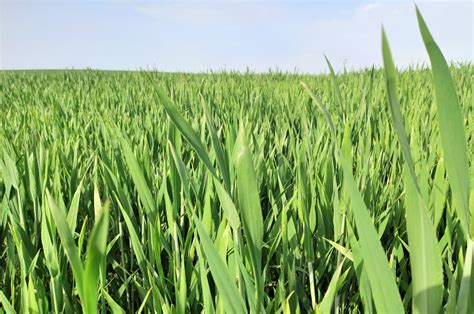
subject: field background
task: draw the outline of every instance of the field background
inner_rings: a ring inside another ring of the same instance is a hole
[[[237,288],[246,307],[253,308],[252,294],[267,312],[306,312],[317,307],[320,311],[369,312],[374,310],[372,296],[358,250],[358,233],[353,222],[350,199],[328,125],[321,112],[299,82],[304,82],[326,105],[335,125],[338,146],[349,156],[357,186],[369,211],[395,279],[405,310],[409,311],[413,297],[405,213],[406,209],[402,151],[391,123],[383,69],[369,69],[356,72],[339,73],[336,77],[340,98],[330,75],[313,76],[279,73],[257,74],[221,73],[205,74],[81,71],[2,71],[0,117],[0,295],[16,309],[76,312],[81,310],[77,273],[68,261],[63,234],[69,232],[80,260],[85,260],[94,222],[102,221],[101,211],[109,211],[106,257],[95,260],[99,266],[99,307],[119,312],[121,307],[127,311],[204,312],[239,310],[240,302],[227,303],[234,290],[223,291],[215,274],[220,272],[224,283]],[[426,202],[439,244],[444,270],[442,300],[444,310],[454,309],[458,284],[461,280],[466,238],[461,229],[446,176],[441,146],[431,71],[421,68],[403,70],[398,76],[398,93],[422,196]],[[241,223],[249,225],[239,234],[210,172],[201,158],[173,124],[153,87],[160,86],[197,133],[223,186],[237,206],[257,210],[255,203],[247,207],[240,191],[253,187],[252,183],[239,185],[238,172],[242,169],[233,152],[240,143],[239,129],[245,130],[257,188],[246,195],[261,206],[262,230],[252,227],[253,211],[248,210]],[[460,102],[467,142],[468,161],[472,170],[474,113],[473,88],[474,66],[457,65],[450,68]],[[68,232],[56,227],[58,214],[67,220]],[[216,253],[213,265],[211,251]]]

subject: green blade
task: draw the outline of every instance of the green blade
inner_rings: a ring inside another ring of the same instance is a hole
[[[410,150],[410,146],[408,137],[406,133],[401,111],[397,95],[396,75],[396,71],[388,41],[384,30],[382,28],[382,51],[386,81],[388,101],[393,125],[396,131],[398,139],[402,148],[402,152],[412,177],[416,179],[414,164]],[[419,189],[415,179],[415,181],[418,191]]]
[[[196,228],[198,232],[202,247],[206,257],[210,269],[220,295],[228,307],[226,310],[232,313],[244,313],[246,312],[244,303],[242,299],[235,283],[229,274],[229,272],[225,264],[205,230],[201,223],[196,216],[193,216]]]
[[[85,303],[87,298],[84,289],[84,272],[78,249],[74,241],[73,237],[72,232],[69,226],[65,215],[59,208],[54,200],[50,194],[48,190],[46,192],[47,199],[51,213],[57,228],[61,242],[67,257],[70,263],[76,284],[78,288],[79,295],[83,303]]]
[[[331,309],[333,305],[335,296],[337,291],[337,283],[338,283],[343,264],[344,264],[344,259],[338,266],[335,271],[332,277],[328,287],[321,302],[318,306],[319,309],[321,313],[331,313]]]
[[[108,204],[102,207],[102,210],[97,219],[91,232],[86,253],[86,259],[84,277],[84,286],[87,297],[87,305],[83,304],[87,313],[97,313],[97,284],[102,263],[103,263],[105,258],[107,241],[109,218],[109,213]]]
[[[441,307],[443,298],[443,283],[442,260],[440,250],[433,225],[420,194],[417,190],[414,182],[405,167],[405,191],[406,217],[407,229],[410,252],[410,262],[412,279],[413,313],[438,313]]]
[[[263,286],[261,270],[261,261],[263,238],[263,221],[262,212],[256,177],[251,154],[244,128],[241,125],[234,149],[233,158],[237,175],[237,180],[236,184],[240,211],[245,234],[247,239],[251,254],[255,280],[257,284],[257,304],[261,304],[262,300]]]
[[[382,49],[388,94],[388,99],[392,120],[405,160],[405,189],[406,195],[405,199],[407,232],[410,250],[410,262],[413,285],[412,290],[413,300],[412,307],[414,313],[437,313],[440,309],[443,297],[443,283],[442,260],[436,233],[425,203],[422,198],[419,186],[417,182],[413,160],[410,149],[409,139],[406,133],[397,95],[396,72],[388,42],[384,30],[382,30]]]
[[[158,87],[152,82],[154,88],[155,94],[164,107],[168,115],[177,128],[179,129],[181,133],[196,151],[200,158],[212,174],[214,176],[216,176],[216,172],[210,160],[206,150],[200,140],[199,136],[185,119],[179,111],[177,107],[165,93],[162,89]]]
[[[370,283],[373,296],[373,301],[378,312],[383,313],[403,313],[404,310],[394,276],[391,270],[386,257],[377,232],[373,224],[368,210],[358,189],[352,173],[352,167],[349,163],[337,144],[336,130],[324,103],[310,91],[305,84],[302,84],[319,107],[323,112],[326,119],[332,131],[333,138],[339,157],[339,161],[342,167],[344,175],[344,179],[352,205],[353,216],[354,216],[359,237],[361,253],[367,271],[366,273]]]
[[[144,206],[147,213],[152,215],[152,218],[155,214],[155,202],[153,198],[151,190],[146,180],[142,170],[133,152],[131,147],[128,142],[120,132],[118,129],[116,131],[124,157],[129,168],[129,170],[137,190],[139,196]]]
[[[210,134],[213,148],[216,155],[217,162],[224,181],[224,185],[229,192],[231,188],[230,183],[230,176],[229,171],[225,157],[225,155],[223,151],[221,142],[217,134],[207,103],[201,94],[201,102],[204,109],[206,123],[208,127]]]
[[[3,308],[7,314],[15,314],[16,312],[12,305],[11,304],[8,300],[4,293],[0,290],[0,303],[2,304]]]
[[[463,314],[473,313],[474,311],[474,252],[474,240],[468,240],[464,265],[463,275],[461,283],[459,290],[458,298],[456,306],[456,313]]]
[[[464,128],[464,124],[461,109],[452,77],[446,61],[441,51],[432,36],[418,8],[416,8],[417,17],[420,31],[431,62],[431,67],[433,76],[438,114],[439,129],[446,168],[455,203],[455,208],[460,219],[462,227],[467,236],[469,233],[469,215],[471,214],[469,208],[469,171],[467,157],[466,138]],[[474,238],[474,230],[471,230],[471,238]]]

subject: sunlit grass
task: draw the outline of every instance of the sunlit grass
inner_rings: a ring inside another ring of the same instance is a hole
[[[329,75],[316,76],[275,73],[260,75],[230,73],[208,74],[183,74],[82,71],[30,72],[2,72],[0,128],[0,313],[98,312],[234,313],[361,312],[473,312],[473,233],[472,171],[474,110],[472,85],[473,65],[448,66],[419,15],[420,29],[433,69],[420,68],[397,71],[386,34],[382,38],[384,68],[335,73],[328,59]]]

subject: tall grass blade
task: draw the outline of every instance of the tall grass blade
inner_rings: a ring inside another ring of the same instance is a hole
[[[237,176],[237,180],[236,184],[238,197],[238,202],[244,229],[250,250],[255,278],[257,285],[257,304],[261,304],[262,300],[263,286],[261,270],[261,262],[263,238],[264,233],[262,212],[257,182],[250,149],[244,128],[241,125],[236,141],[234,151],[234,162]]]
[[[409,139],[406,133],[397,95],[396,72],[387,38],[383,29],[382,31],[382,49],[388,94],[388,100],[393,124],[400,142],[405,160],[405,187],[406,221],[410,253],[410,261],[413,285],[412,290],[413,299],[412,306],[413,313],[435,313],[439,311],[443,297],[443,284],[442,261],[435,230],[419,188],[416,177],[414,164],[410,149]]]
[[[433,76],[438,114],[439,130],[444,156],[445,163],[455,203],[455,207],[463,229],[467,236],[469,232],[470,211],[469,206],[469,172],[467,157],[466,138],[464,128],[464,124],[460,105],[452,77],[446,61],[441,51],[432,36],[417,6],[416,8],[417,18],[420,31],[422,37],[431,62],[431,67]],[[474,239],[474,234],[471,234],[471,238]]]

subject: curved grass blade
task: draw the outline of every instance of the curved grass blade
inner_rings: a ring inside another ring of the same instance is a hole
[[[68,224],[66,217],[56,204],[56,203],[50,194],[48,190],[46,190],[46,195],[50,210],[57,229],[62,244],[67,257],[70,263],[72,270],[74,278],[75,279],[81,301],[85,304],[87,303],[86,296],[84,292],[84,272],[78,249],[74,241],[73,237],[72,232]]]
[[[367,270],[366,274],[370,282],[375,306],[378,312],[383,313],[404,313],[403,305],[400,296],[394,277],[387,260],[377,232],[369,215],[369,212],[360,193],[357,188],[350,166],[341,155],[340,158],[344,171],[344,175],[352,205],[353,214],[355,219],[361,248],[361,253],[364,264]]]
[[[408,137],[406,133],[400,106],[397,96],[396,71],[389,45],[384,29],[382,27],[382,50],[387,90],[388,101],[393,125],[397,134],[398,139],[402,148],[402,152],[406,162],[412,178],[416,178],[414,164],[410,150],[410,146]],[[415,181],[418,191],[419,189],[415,179]]]
[[[107,301],[108,304],[110,309],[113,314],[125,314],[126,312],[120,306],[113,298],[105,289],[102,289],[101,292],[104,296]]]
[[[217,162],[222,175],[224,181],[224,185],[229,192],[231,190],[230,181],[230,176],[224,152],[223,153],[221,142],[218,137],[217,132],[214,125],[207,103],[201,93],[201,102],[204,109],[206,123],[208,127],[210,134],[213,148],[216,155]]]
[[[336,95],[336,103],[339,108],[342,108],[342,98],[338,82],[336,77],[335,72],[332,65],[326,55],[324,55],[327,64],[330,71],[330,76],[331,80],[335,95]]]
[[[371,287],[374,304],[378,312],[383,313],[404,313],[404,310],[394,276],[391,270],[386,257],[377,232],[370,217],[369,212],[361,195],[357,188],[352,172],[352,167],[349,163],[337,144],[336,131],[331,118],[323,102],[310,91],[306,84],[302,83],[303,87],[307,90],[309,94],[323,112],[332,132],[333,140],[336,147],[336,151],[339,155],[339,161],[343,169],[344,179],[351,201],[353,214],[359,236],[360,249],[364,264],[367,270],[366,274],[369,280]]]
[[[374,308],[372,298],[372,294],[369,280],[367,276],[367,268],[363,266],[363,259],[361,255],[360,249],[360,245],[356,238],[352,229],[350,225],[348,225],[348,233],[350,246],[352,250],[353,262],[353,267],[356,274],[357,279],[361,298],[364,308],[365,313],[371,314],[374,313]]]
[[[139,196],[144,206],[147,213],[152,215],[152,219],[155,214],[155,202],[153,198],[152,193],[141,168],[133,152],[131,147],[128,142],[117,128],[116,130],[122,151],[129,169],[131,175],[136,187]]]
[[[198,247],[197,251],[198,257],[199,271],[201,290],[202,288],[203,302],[203,309],[205,313],[214,314],[215,312],[214,306],[212,300],[212,295],[210,291],[209,284],[207,276],[207,270],[204,263],[203,253],[200,252],[202,251],[201,247]]]
[[[416,177],[414,164],[410,149],[409,139],[406,132],[396,92],[396,72],[387,38],[384,30],[382,28],[382,49],[388,94],[388,99],[392,120],[405,160],[405,187],[406,221],[410,254],[410,264],[413,283],[412,290],[413,299],[412,306],[413,313],[438,313],[441,306],[443,297],[443,280],[442,259],[434,227],[431,220],[425,203],[422,198],[419,186]]]
[[[464,124],[460,106],[453,80],[446,61],[441,51],[432,36],[417,6],[416,8],[417,18],[420,31],[422,37],[431,62],[431,67],[433,76],[438,114],[439,130],[446,168],[455,203],[455,208],[459,217],[462,227],[467,236],[469,233],[469,215],[471,214],[469,208],[469,171],[467,157],[466,138],[464,128]],[[471,231],[471,238],[474,239],[474,231]]]
[[[209,265],[210,269],[218,290],[221,296],[229,308],[226,309],[233,313],[244,313],[246,312],[244,303],[242,299],[235,283],[229,274],[229,272],[224,262],[210,239],[201,223],[196,216],[193,216],[196,228],[198,232],[202,247]]]
[[[227,219],[233,230],[238,231],[240,230],[240,219],[236,208],[233,201],[220,182],[216,179],[213,180],[219,200],[222,208],[226,215]]]
[[[198,135],[191,126],[184,118],[176,106],[161,88],[157,86],[151,80],[151,78],[149,78],[152,83],[156,95],[165,108],[165,110],[172,121],[186,139],[196,151],[200,158],[212,174],[214,176],[216,176],[216,172],[208,155],[207,152]]]

